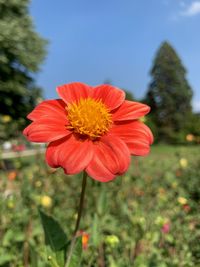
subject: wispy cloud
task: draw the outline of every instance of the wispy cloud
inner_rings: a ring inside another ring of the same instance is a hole
[[[200,1],[193,1],[185,10],[181,12],[181,15],[184,16],[190,17],[194,16],[198,14],[200,14]]]

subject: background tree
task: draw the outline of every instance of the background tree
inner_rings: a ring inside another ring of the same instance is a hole
[[[28,12],[29,0],[0,0],[0,116],[10,116],[11,120],[16,124],[19,130],[24,127],[26,114],[32,110],[41,94],[41,90],[34,83],[33,74],[38,71],[39,64],[41,63],[44,58],[46,41],[43,39],[35,32],[33,24]],[[0,132],[0,138],[4,138],[2,131]]]
[[[174,49],[168,42],[164,42],[161,46],[157,52],[153,65],[151,72],[152,80],[149,87],[146,97],[146,101],[151,107],[151,120],[155,127],[157,132],[156,134],[159,140],[166,141],[179,141],[185,136],[184,132],[186,129],[187,120],[190,116],[192,111],[191,104],[192,92],[191,88],[188,83],[186,77],[186,70],[182,64],[181,60]]]
[[[128,90],[124,89],[123,89],[125,92],[126,96],[126,100],[135,101],[136,101],[132,92]]]

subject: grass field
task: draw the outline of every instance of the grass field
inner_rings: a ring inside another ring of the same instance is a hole
[[[175,146],[160,145],[153,146],[151,154],[146,158],[133,157],[131,166],[127,174],[105,185],[88,178],[84,211],[80,229],[89,234],[89,240],[83,251],[81,266],[135,267],[165,267],[200,266],[200,247],[199,243],[200,233],[199,215],[200,199],[200,159],[199,146],[187,146],[183,147]],[[28,158],[17,158],[12,161],[12,170],[6,171],[1,170],[0,191],[0,208],[1,212],[0,221],[0,266],[9,266],[13,267],[28,266],[38,267],[51,266],[47,260],[48,254],[45,249],[43,231],[38,212],[38,206],[46,213],[55,217],[65,230],[67,237],[71,237],[77,215],[77,209],[81,187],[81,175],[73,176],[65,176],[62,170],[52,170],[45,164],[43,155]]]

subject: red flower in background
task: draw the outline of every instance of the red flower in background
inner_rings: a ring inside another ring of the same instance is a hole
[[[148,154],[150,149],[150,145],[153,141],[153,137],[149,128],[137,119],[149,113],[150,109],[147,105],[135,102],[126,101],[124,91],[109,85],[103,85],[95,87],[91,87],[82,83],[72,83],[57,87],[57,91],[61,99],[44,101],[37,106],[27,117],[33,121],[23,132],[29,141],[38,142],[45,142],[49,143],[46,153],[46,159],[48,164],[53,168],[62,167],[66,174],[75,174],[85,170],[92,178],[103,182],[107,182],[126,172],[130,163],[130,155],[144,156]]]
[[[170,229],[170,223],[168,222],[169,223],[165,223],[162,227],[161,231],[165,234],[169,233]]]
[[[186,212],[188,212],[192,209],[191,208],[188,204],[184,204],[183,206],[183,210]]]
[[[21,152],[25,150],[26,148],[27,147],[23,144],[19,145],[13,145],[12,149],[13,147],[13,151],[17,152]]]

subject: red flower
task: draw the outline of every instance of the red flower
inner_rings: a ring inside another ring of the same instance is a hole
[[[165,234],[169,233],[170,229],[170,223],[165,223],[162,227],[161,231]]]
[[[23,132],[29,141],[38,142],[49,142],[46,153],[46,162],[53,168],[62,167],[66,174],[75,174],[84,170],[93,178],[102,182],[107,182],[126,172],[130,163],[130,155],[147,155],[150,149],[149,147],[153,140],[152,134],[149,128],[137,119],[148,113],[150,109],[147,105],[135,102],[126,101],[124,91],[109,85],[103,85],[95,87],[91,87],[82,83],[73,83],[57,87],[57,91],[61,99],[44,101],[37,106],[27,117],[33,121]]]
[[[22,145],[13,145],[13,151],[17,152],[21,152],[25,150],[26,148],[24,144],[20,144]]]
[[[183,206],[183,210],[186,212],[188,212],[192,209],[191,208],[188,204],[184,204]]]

